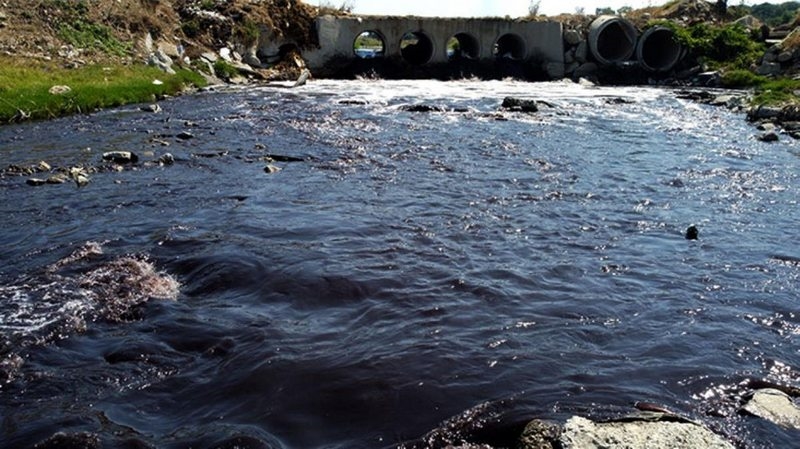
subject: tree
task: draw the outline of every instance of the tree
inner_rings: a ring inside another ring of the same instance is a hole
[[[596,15],[598,16],[603,15],[614,15],[615,13],[614,9],[609,7],[605,7],[601,8],[596,8],[595,16]]]
[[[634,9],[630,6],[622,6],[624,7],[620,7],[617,11],[617,14],[624,16],[632,12],[633,10]]]

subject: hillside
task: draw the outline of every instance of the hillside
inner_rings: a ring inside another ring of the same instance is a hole
[[[67,64],[78,65],[110,59],[119,62],[143,61],[149,52],[146,44],[150,43],[149,34],[155,44],[181,45],[190,57],[211,49],[217,49],[227,46],[242,51],[256,43],[256,39],[282,39],[294,41],[300,48],[315,45],[313,21],[318,13],[317,9],[296,0],[7,0],[0,4],[0,54],[41,59],[64,60]]]

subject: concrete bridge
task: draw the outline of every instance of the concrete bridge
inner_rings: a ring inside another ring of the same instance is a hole
[[[561,22],[530,22],[515,20],[493,19],[394,17],[344,17],[324,16],[317,19],[316,25],[321,47],[315,51],[303,53],[312,71],[323,70],[333,61],[341,61],[378,58],[408,66],[444,65],[456,61],[473,61],[487,63],[499,60],[520,62],[544,69],[548,63],[563,64],[564,49]]]
[[[386,75],[407,75],[427,77],[445,74],[487,74],[492,77],[523,75],[527,77],[556,79],[566,76],[577,77],[593,73],[600,66],[613,67],[632,63],[647,73],[668,73],[685,55],[672,30],[662,27],[650,28],[642,34],[629,21],[617,16],[598,16],[585,31],[563,30],[562,23],[550,21],[532,21],[492,18],[485,19],[351,16],[344,17],[324,16],[317,19],[316,26],[320,48],[302,53],[313,73],[327,76],[344,66],[342,73],[354,73],[368,69],[383,68]]]

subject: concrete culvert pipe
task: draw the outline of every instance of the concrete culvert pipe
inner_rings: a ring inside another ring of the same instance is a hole
[[[631,59],[636,49],[636,45],[638,33],[635,27],[628,21],[619,17],[613,16],[600,16],[591,23],[589,35],[589,46],[592,55],[597,62],[605,65],[617,63]]]
[[[640,38],[636,49],[637,59],[642,67],[648,71],[659,72],[667,71],[671,69],[680,61],[683,51],[681,44],[677,42],[673,31],[664,27],[653,27],[644,32]]]

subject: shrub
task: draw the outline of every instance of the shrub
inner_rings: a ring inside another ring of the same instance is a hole
[[[223,60],[219,58],[213,65],[216,76],[223,79],[230,79],[234,77],[239,75],[239,70],[235,67]]]
[[[647,27],[659,25],[669,28],[674,31],[676,39],[691,52],[693,56],[719,68],[742,69],[748,68],[762,56],[765,50],[764,44],[753,39],[749,31],[739,24],[717,25],[711,25],[704,23],[700,23],[687,27],[682,27],[670,21],[651,21]]]

